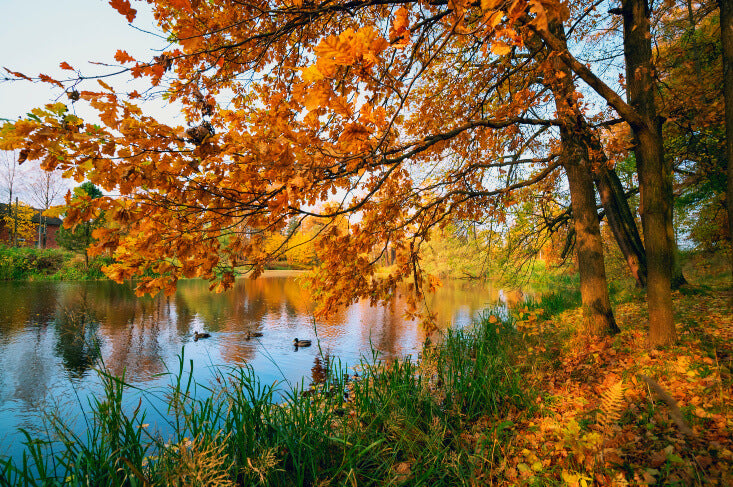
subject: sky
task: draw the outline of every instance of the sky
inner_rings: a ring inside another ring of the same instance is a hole
[[[134,57],[143,60],[149,59],[166,46],[165,41],[130,26],[125,18],[110,6],[107,0],[0,0],[0,80],[8,74],[3,67],[33,77],[43,73],[57,79],[64,79],[73,73],[60,69],[59,64],[64,61],[88,76],[118,70],[93,64],[89,61],[116,64],[113,58],[117,49],[124,49]],[[33,83],[26,81],[0,81],[0,119],[16,120],[35,108],[59,101],[65,103],[78,115],[90,122],[98,122],[96,114],[82,105],[72,106],[62,90],[47,83]],[[27,202],[33,202],[33,197],[28,188],[40,172],[37,161],[28,161],[20,167],[23,174],[14,189],[14,194]],[[161,99],[145,103],[145,112],[175,125],[184,125],[183,118]],[[133,25],[147,31],[156,31],[154,20],[145,2],[132,1],[138,13]],[[121,91],[131,92],[135,87],[126,75],[104,81]],[[63,180],[64,187],[55,203],[61,204],[66,190],[80,184],[71,180]],[[100,90],[98,82],[89,79],[77,89]],[[7,192],[4,188],[0,188],[0,198],[4,201]]]
[[[32,77],[42,73],[58,79],[66,78],[72,72],[60,70],[59,64],[65,61],[85,75],[99,74],[114,69],[93,65],[89,61],[105,62],[115,64],[113,57],[117,49],[124,49],[134,57],[141,59],[148,59],[156,55],[156,51],[165,47],[165,41],[131,27],[125,18],[112,8],[106,0],[0,0],[0,67],[20,72]],[[32,108],[56,101],[68,102],[61,90],[46,83],[32,83],[25,81],[0,82],[0,118],[13,120],[26,114]],[[154,20],[145,3],[133,1],[133,7],[138,10],[138,15],[134,22],[135,26],[148,31],[155,31]],[[125,80],[119,79],[110,83],[117,88],[124,89]],[[96,91],[98,84],[93,81],[88,81],[84,88]],[[160,101],[155,109],[165,104]],[[8,73],[2,68],[3,75]]]

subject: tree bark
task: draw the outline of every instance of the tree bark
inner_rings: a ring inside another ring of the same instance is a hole
[[[595,195],[592,178],[582,156],[585,148],[578,144],[570,130],[562,128],[561,133],[566,133],[562,136],[564,164],[570,190],[576,241],[576,249],[580,278],[581,295],[583,310],[583,326],[587,335],[600,336],[617,333],[620,331],[615,321],[609,300],[604,263],[603,249],[598,216],[596,212]]]
[[[629,207],[622,184],[614,170],[608,169],[605,158],[600,147],[600,142],[590,133],[590,127],[586,127],[586,131],[590,139],[588,143],[592,145],[601,158],[593,168],[594,178],[602,204],[604,208],[609,226],[633,276],[639,287],[646,288],[647,282],[647,263],[645,249],[634,217]]]
[[[554,58],[554,69],[560,75],[544,80],[553,92],[558,118],[562,124],[560,128],[563,162],[570,190],[572,211],[576,238],[576,253],[578,262],[583,313],[583,327],[586,334],[593,336],[601,336],[618,333],[620,330],[614,319],[609,297],[604,262],[604,256],[592,176],[591,147],[588,143],[590,139],[588,129],[576,101],[578,98],[572,78],[572,71],[558,58]],[[550,28],[554,35],[565,43],[564,26],[559,22],[552,22]]]
[[[661,125],[658,120],[654,97],[654,86],[648,0],[622,0],[622,12],[624,23],[624,49],[626,65],[627,99],[641,119],[641,123],[632,123],[640,187],[642,224],[645,240],[648,268],[647,298],[649,310],[649,330],[648,339],[651,346],[672,344],[676,338],[672,310],[671,283],[673,259],[668,230],[671,225],[671,176],[665,163],[661,133]]]
[[[726,134],[727,174],[727,184],[726,203],[728,215],[728,235],[731,246],[730,253],[730,261],[731,269],[733,273],[733,162],[733,117],[733,0],[719,0],[721,37],[724,83],[725,116]]]

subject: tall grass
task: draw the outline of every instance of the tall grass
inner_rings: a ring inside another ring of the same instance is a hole
[[[531,402],[503,353],[503,342],[511,335],[513,327],[483,319],[469,330],[449,331],[440,345],[427,347],[415,361],[409,358],[388,363],[379,361],[376,353],[356,367],[362,374],[351,378],[337,360],[330,360],[324,383],[284,391],[261,382],[249,366],[219,369],[210,384],[193,383],[182,355],[177,370],[170,373],[173,380],[167,399],[171,431],[165,438],[146,425],[143,408],[125,412],[122,399],[129,387],[122,379],[100,371],[105,387],[104,397],[90,401],[90,422],[85,436],[76,435],[60,416],[48,419],[53,436],[39,439],[26,432],[26,451],[19,463],[4,459],[0,464],[0,484],[14,485],[84,484],[95,485],[328,485],[332,483],[361,485],[410,484],[462,485],[477,481],[497,462],[500,449],[484,442],[507,432],[507,413],[527,406]]]

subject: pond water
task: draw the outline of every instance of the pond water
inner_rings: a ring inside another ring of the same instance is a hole
[[[137,298],[131,286],[105,282],[0,282],[0,456],[19,456],[23,439],[17,428],[40,429],[43,411],[57,412],[81,427],[90,397],[101,393],[101,382],[95,369],[101,364],[114,375],[124,374],[127,382],[142,391],[163,391],[172,379],[164,373],[177,370],[181,354],[193,363],[193,377],[202,384],[211,382],[213,366],[249,364],[264,383],[282,382],[284,389],[303,383],[306,387],[320,371],[321,353],[340,358],[343,365],[355,366],[362,355],[371,356],[372,347],[386,360],[416,354],[427,336],[418,323],[404,320],[405,302],[399,298],[388,307],[370,307],[368,302],[358,303],[325,320],[314,322],[311,302],[296,273],[267,273],[256,280],[238,279],[233,289],[221,294],[209,293],[207,281],[182,280],[174,297]],[[504,293],[488,284],[448,282],[426,301],[437,315],[440,328],[464,326],[484,308],[506,300]],[[294,337],[313,340],[313,347],[295,348],[292,343]],[[212,337],[194,341],[194,332],[208,332]],[[262,333],[261,337],[247,339],[248,332]]]

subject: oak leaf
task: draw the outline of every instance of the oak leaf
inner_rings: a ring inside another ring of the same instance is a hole
[[[130,24],[134,20],[136,16],[137,10],[132,8],[129,0],[110,0],[109,5],[116,9],[119,13],[125,16]]]
[[[113,58],[122,64],[135,61],[136,60],[125,51],[123,50],[118,50]]]

